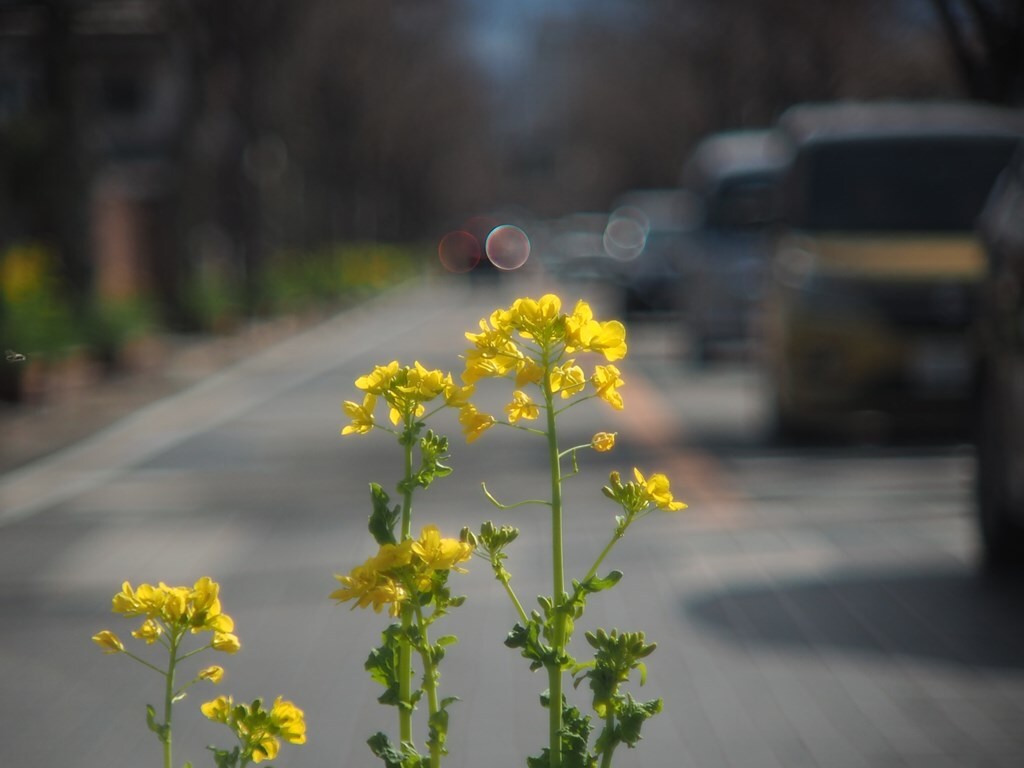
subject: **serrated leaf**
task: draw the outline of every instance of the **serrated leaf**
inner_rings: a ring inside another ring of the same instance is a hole
[[[369,531],[379,545],[397,543],[394,530],[401,516],[400,506],[390,507],[390,497],[378,483],[370,483],[371,498],[373,510],[370,516],[368,525]]]

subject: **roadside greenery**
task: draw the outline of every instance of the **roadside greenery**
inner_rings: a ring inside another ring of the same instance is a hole
[[[164,313],[153,296],[138,294],[121,298],[95,297],[82,306],[72,301],[73,291],[65,284],[55,254],[41,242],[16,243],[0,252],[0,350],[12,352],[8,358],[49,364],[71,354],[85,355],[112,371],[123,363],[125,350],[131,342],[146,335],[179,330],[167,327],[162,318]],[[348,243],[308,251],[284,250],[270,258],[256,281],[256,306],[250,306],[244,294],[245,281],[228,269],[209,265],[196,271],[181,289],[180,298],[184,315],[190,318],[191,330],[200,333],[229,333],[247,321],[253,313],[262,317],[306,312],[312,309],[333,307],[366,297],[421,273],[428,260],[417,246],[373,243]],[[17,377],[27,366],[10,366],[0,362],[0,398],[18,399]]]

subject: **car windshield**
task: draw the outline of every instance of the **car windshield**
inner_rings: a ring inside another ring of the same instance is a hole
[[[948,138],[859,141],[808,146],[802,159],[791,212],[794,225],[813,230],[906,231],[967,231],[972,229],[998,174],[1007,165],[1015,143],[1013,139]]]

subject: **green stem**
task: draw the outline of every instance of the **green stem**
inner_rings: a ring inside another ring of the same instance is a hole
[[[555,622],[553,639],[557,660],[563,656],[566,643],[566,629],[562,609],[564,598],[564,560],[560,457],[557,440],[556,415],[549,376],[545,376],[543,382],[547,421],[547,432],[551,482],[551,535],[553,591],[552,598]],[[556,660],[548,665],[549,687],[549,768],[561,768],[562,693],[563,677],[560,661]]]
[[[437,686],[437,669],[434,663],[427,633],[427,623],[424,619],[421,609],[417,607],[416,614],[422,637],[422,648],[420,653],[424,669],[424,685],[427,696],[429,713],[432,720],[439,709],[439,704]],[[433,739],[430,744],[430,768],[440,768],[442,757],[442,745],[438,739]]]
[[[601,768],[611,768],[612,764],[612,759],[616,743],[612,741],[603,753],[601,763]],[[606,718],[606,722],[605,729],[606,733],[610,735],[614,729],[614,715],[609,712]]]
[[[513,604],[524,626],[528,625],[529,617],[511,586],[508,573],[499,564],[491,563],[497,578],[502,585]]]
[[[173,702],[175,694],[175,668],[178,660],[177,651],[180,638],[176,635],[171,637],[169,663],[165,679],[164,718],[162,740],[163,746],[164,768],[172,768],[173,764],[172,755],[172,720]]]
[[[402,608],[401,619],[403,634],[399,647],[398,673],[399,677],[399,730],[401,743],[412,743],[412,649],[407,637],[412,623],[414,607],[406,603]],[[413,436],[412,416],[407,416],[405,420],[404,441],[404,467],[403,498],[400,541],[412,539],[411,516],[412,518]]]
[[[123,654],[145,666],[157,672],[162,676],[166,676],[166,671],[161,669],[138,656],[137,656],[126,649],[121,651]]]
[[[590,569],[582,581],[585,582],[594,576],[603,561],[611,551],[617,542],[624,536],[627,525],[621,528],[617,528],[611,539],[599,555]]]

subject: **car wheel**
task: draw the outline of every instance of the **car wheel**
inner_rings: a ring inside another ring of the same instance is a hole
[[[976,520],[980,537],[982,564],[987,570],[997,571],[1024,563],[1024,530],[1012,517],[1012,502],[1009,492],[1009,466],[1006,440],[1001,428],[1010,424],[995,387],[987,385],[979,402],[976,477]]]

